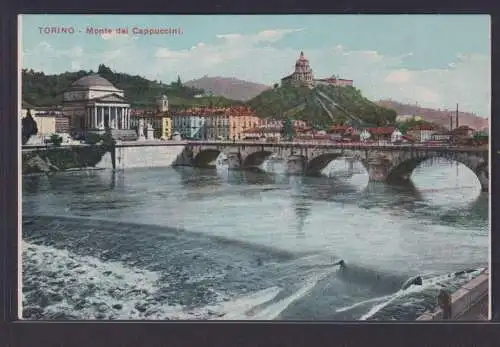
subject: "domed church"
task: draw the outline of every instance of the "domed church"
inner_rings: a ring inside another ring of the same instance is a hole
[[[311,88],[318,85],[337,86],[353,86],[353,80],[340,78],[336,76],[333,76],[325,78],[315,79],[314,77],[312,68],[310,66],[309,60],[304,56],[304,52],[301,52],[299,58],[296,60],[294,72],[291,74],[282,78],[281,83],[282,86],[306,86]]]
[[[110,127],[114,137],[119,137],[130,129],[130,104],[126,101],[123,90],[117,89],[114,85],[104,78],[97,74],[94,74],[78,78],[63,95],[63,112],[70,117],[70,125],[74,133],[80,133],[85,135],[89,132],[101,132]]]

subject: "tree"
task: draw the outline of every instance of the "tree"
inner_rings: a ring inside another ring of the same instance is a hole
[[[170,82],[160,81],[156,83],[140,76],[123,73],[113,72],[110,68],[103,64],[98,66],[98,73],[112,83],[118,88],[124,90],[126,99],[132,102],[134,107],[154,107],[158,94],[165,94],[169,96],[171,107],[183,105],[188,107],[195,102],[206,104],[210,101],[206,98],[194,98],[194,96],[205,92],[200,89],[183,86],[178,86],[176,80]],[[27,69],[22,69],[22,99],[29,104],[35,104],[39,106],[52,106],[61,104],[63,92],[67,90],[78,78],[92,74],[92,71],[65,72],[57,75],[49,75]],[[233,104],[237,101],[222,98],[226,104]]]
[[[29,109],[27,110],[27,114],[22,120],[22,143],[23,145],[27,143],[30,137],[37,134],[38,133],[38,129],[36,121],[34,119],[31,114],[31,110]]]
[[[113,75],[113,71],[108,67],[103,64],[100,64],[98,68],[98,74],[104,77],[104,76],[108,76]]]
[[[182,86],[182,84],[180,76],[178,74],[177,82],[177,86],[180,87]]]
[[[405,134],[410,127],[412,127],[420,125],[429,125],[433,124],[424,120],[413,120],[413,119],[408,121],[399,123],[397,126],[401,133]]]

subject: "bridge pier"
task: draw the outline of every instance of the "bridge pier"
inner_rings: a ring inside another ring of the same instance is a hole
[[[299,155],[292,155],[288,158],[287,163],[287,173],[291,175],[301,175],[305,173],[306,163],[306,161],[304,157]]]
[[[489,176],[486,171],[482,171],[478,173],[477,172],[477,176],[481,185],[481,191],[484,192],[488,192],[489,190]]]
[[[232,152],[227,154],[227,159],[228,169],[231,170],[237,170],[241,169],[242,165],[241,166],[242,163],[241,156],[239,152]]]
[[[388,177],[392,167],[392,162],[388,159],[381,157],[376,157],[370,159],[367,166],[367,170],[369,175],[369,181],[385,182]]]

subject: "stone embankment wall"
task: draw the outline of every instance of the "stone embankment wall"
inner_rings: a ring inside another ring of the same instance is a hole
[[[75,146],[62,146],[58,147],[52,146],[44,146],[24,148],[22,152],[22,174],[42,173],[77,169],[94,168],[102,160],[106,153],[110,155],[109,149],[102,146],[90,146],[79,145]]]
[[[156,145],[137,142],[137,143],[133,145],[129,144],[123,145],[118,144],[115,148],[116,167],[114,168],[119,170],[127,168],[142,168],[165,167],[176,165],[187,165],[191,160],[188,153],[185,149],[185,145],[181,144],[174,144],[168,145],[162,144]],[[107,159],[98,165],[102,166],[106,165],[108,169],[111,161]]]
[[[481,300],[488,295],[489,287],[489,271],[486,270],[478,276],[474,278],[455,292],[452,295],[452,319],[455,319],[466,313],[472,307]],[[427,312],[420,316],[417,320],[442,320],[443,312],[439,307],[435,312]]]
[[[37,173],[91,168],[100,169],[114,169],[121,170],[131,168],[142,168],[165,167],[176,165],[190,165],[192,161],[192,154],[187,150],[184,143],[146,142],[136,142],[127,144],[121,143],[111,148],[98,145],[83,145],[52,147],[48,146],[24,146],[22,152],[22,170],[23,174]]]

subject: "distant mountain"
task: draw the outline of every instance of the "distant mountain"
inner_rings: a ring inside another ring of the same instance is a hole
[[[245,81],[234,78],[220,77],[212,77],[204,76],[202,78],[185,82],[182,84],[188,87],[205,90],[206,93],[210,93],[216,96],[221,96],[233,100],[247,101],[258,95],[262,92],[270,88],[269,86],[252,82]]]
[[[438,124],[443,126],[449,129],[450,123],[450,114],[453,114],[453,125],[455,128],[455,110],[439,110],[420,107],[416,105],[406,104],[390,100],[382,100],[377,103],[382,106],[394,109],[398,115],[415,115],[422,116],[424,120]],[[476,129],[481,129],[489,127],[489,120],[468,112],[459,112],[459,125],[467,125]]]

